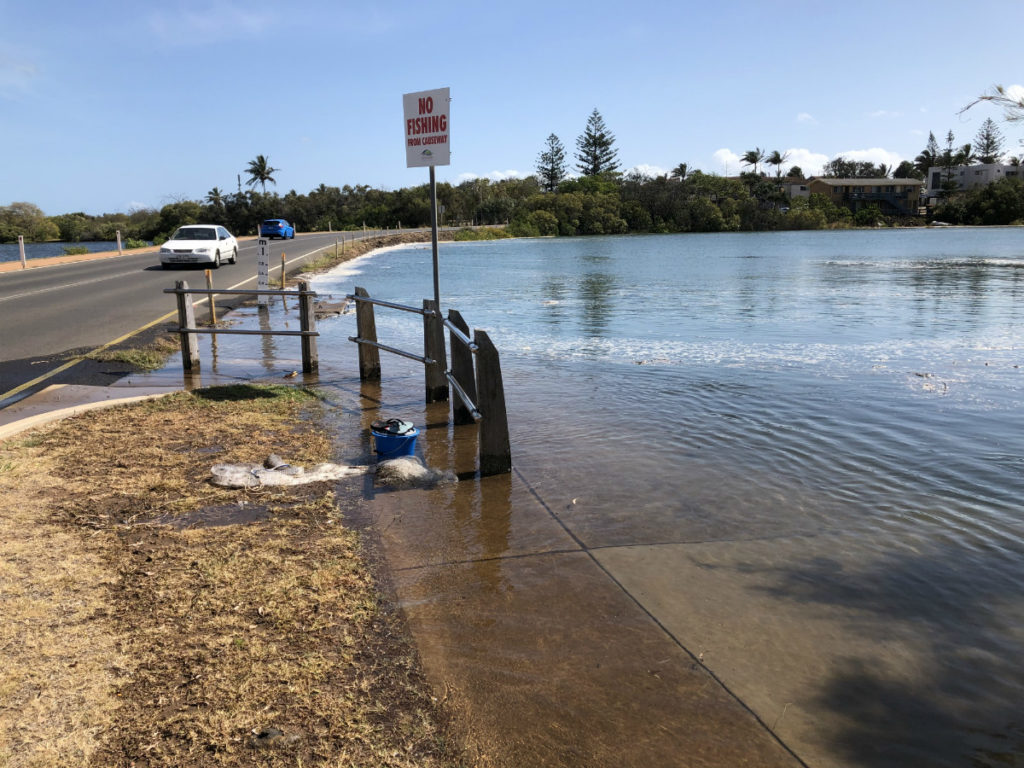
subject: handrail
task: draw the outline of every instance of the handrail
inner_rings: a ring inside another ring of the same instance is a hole
[[[317,296],[316,292],[311,290],[307,291],[298,290],[272,289],[218,289],[188,288],[184,289],[174,288],[172,289],[164,289],[163,293],[184,295],[191,294],[226,295],[255,295],[296,296]]]
[[[479,421],[483,419],[483,416],[461,386],[451,371],[445,371],[445,376],[451,385],[468,409],[474,421]]]
[[[370,346],[390,352],[422,363],[426,365],[432,365],[437,362],[433,359],[411,353],[370,340],[350,336],[349,341]]]
[[[454,338],[456,338],[469,348],[471,351],[475,352],[479,349],[478,345],[466,336],[461,329],[457,326],[448,318],[444,318],[443,321],[444,326],[449,329]]]
[[[180,337],[183,369],[188,372],[199,366],[199,352],[196,338],[197,334],[209,334],[214,336],[221,334],[272,336],[276,335],[300,337],[302,352],[302,369],[304,373],[313,373],[319,368],[316,338],[320,335],[316,328],[316,322],[313,300],[317,295],[308,281],[299,281],[298,290],[290,291],[283,289],[236,289],[192,288],[184,281],[178,281],[173,289],[164,289],[164,293],[175,294],[178,307],[178,327],[176,331]],[[195,305],[190,298],[191,294],[209,295],[212,307],[212,296],[220,294],[250,296],[293,296],[299,299],[300,330],[244,329],[216,328],[216,317],[213,317],[215,328],[199,328],[195,319]]]
[[[415,313],[428,316],[433,316],[435,312],[423,309],[372,298],[360,296],[352,294],[347,294],[346,299],[358,302],[362,302]]]
[[[318,331],[291,331],[269,330],[256,330],[221,328],[201,328],[179,327],[172,332],[181,333],[200,334],[204,333],[217,335],[224,334],[253,335],[275,335],[312,337],[321,335]]]

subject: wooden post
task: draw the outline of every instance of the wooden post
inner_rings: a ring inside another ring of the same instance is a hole
[[[209,296],[209,302],[211,317],[211,323],[216,327],[217,321],[214,296],[211,292]],[[212,291],[213,287],[212,274],[212,270],[206,268],[205,274],[207,289]]]
[[[474,340],[478,346],[476,357],[476,366],[478,397],[478,408],[483,416],[480,426],[479,447],[480,475],[487,476],[510,472],[512,465],[506,407],[498,353],[485,331],[475,330]]]
[[[286,254],[282,251],[281,258],[281,290],[285,290],[285,281],[286,259]]]
[[[381,374],[379,350],[375,347],[359,343],[359,359],[360,381],[381,380]],[[357,336],[361,339],[376,342],[377,338],[375,327],[374,307],[370,303],[357,301],[356,305],[357,325]],[[369,298],[368,294],[364,288],[356,286],[354,295]]]
[[[473,356],[473,352],[460,340],[456,338],[454,333],[450,333],[451,369],[454,378],[475,404],[477,398]],[[461,398],[457,395],[452,398],[454,424],[459,425],[473,423],[474,420],[469,409],[463,402]],[[463,334],[469,337],[470,333],[468,325],[457,310],[449,309],[448,318]]]
[[[300,296],[300,327],[302,331],[316,331],[316,324],[313,297],[310,282],[301,280],[298,284],[300,292],[304,294]],[[311,335],[304,335],[301,337],[302,343],[302,364],[304,373],[310,373],[318,370],[318,351],[316,337]]]
[[[334,252],[335,259],[338,259],[339,253],[339,239],[335,237],[335,254]]]
[[[123,255],[122,242],[121,234],[120,230],[116,230],[116,234],[117,248],[119,255]]]
[[[437,304],[432,300],[423,299],[423,309],[429,313],[424,314],[424,357],[434,360],[434,363],[425,365],[425,403],[448,401],[449,396],[449,386],[445,376],[446,356],[444,334],[444,328],[440,315],[436,310]]]
[[[198,344],[195,334],[189,333],[184,329],[195,328],[194,307],[189,294],[184,292],[188,290],[188,285],[186,281],[176,281],[178,315],[183,370],[189,371],[199,367]]]

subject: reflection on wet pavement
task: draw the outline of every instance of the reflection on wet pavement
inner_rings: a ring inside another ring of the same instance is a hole
[[[395,587],[418,644],[429,677],[438,691],[446,691],[470,730],[471,742],[499,766],[605,766],[734,765],[783,766],[800,764],[743,705],[662,627],[561,525],[522,479],[515,474],[466,481],[436,490],[379,494],[372,501],[375,523],[392,570]],[[440,442],[424,451],[436,463],[441,449],[459,454],[458,438],[446,446]]]

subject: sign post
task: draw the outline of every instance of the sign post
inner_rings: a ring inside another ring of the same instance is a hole
[[[269,290],[269,255],[268,240],[264,238],[260,237],[257,242],[257,255],[258,279],[257,290]],[[258,296],[258,305],[268,305],[269,297],[263,293]]]
[[[407,167],[429,167],[434,291],[434,310],[441,313],[438,260],[438,225],[435,170],[435,165],[450,165],[450,88],[432,90],[403,94],[403,103]]]
[[[26,256],[25,252],[24,241],[24,235],[18,235],[19,252],[21,264],[23,269],[27,268]]]

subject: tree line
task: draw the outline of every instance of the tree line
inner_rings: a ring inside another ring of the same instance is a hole
[[[564,145],[556,134],[549,134],[538,156],[534,176],[494,181],[479,177],[459,184],[438,183],[437,195],[442,225],[508,225],[509,233],[521,236],[612,234],[632,232],[696,232],[810,229],[859,225],[917,225],[925,223],[916,217],[903,219],[884,216],[874,208],[853,213],[822,196],[788,198],[783,181],[803,178],[799,166],[786,167],[787,153],[754,148],[741,157],[746,169],[737,177],[723,177],[678,163],[669,174],[657,176],[621,171],[614,136],[595,107],[576,141],[573,168]],[[366,185],[320,186],[306,193],[266,191],[278,170],[261,154],[246,167],[248,189],[227,193],[214,186],[202,200],[178,200],[160,208],[93,216],[80,212],[47,216],[33,204],[21,202],[0,208],[0,242],[14,242],[20,233],[29,241],[58,240],[70,241],[113,240],[118,230],[124,239],[160,242],[183,224],[220,222],[235,234],[254,234],[264,218],[286,218],[301,232],[430,226],[429,185],[382,191]],[[930,168],[945,168],[947,182],[935,217],[951,223],[1004,224],[1024,221],[1024,186],[1018,179],[1006,179],[969,192],[956,192],[951,170],[959,165],[997,161],[1003,154],[1003,139],[994,121],[986,119],[973,143],[958,145],[951,130],[947,133],[945,146],[940,147],[933,134],[915,160],[891,167],[837,157],[826,165],[821,175],[842,178],[923,178]],[[764,165],[774,167],[773,176],[765,172]]]

